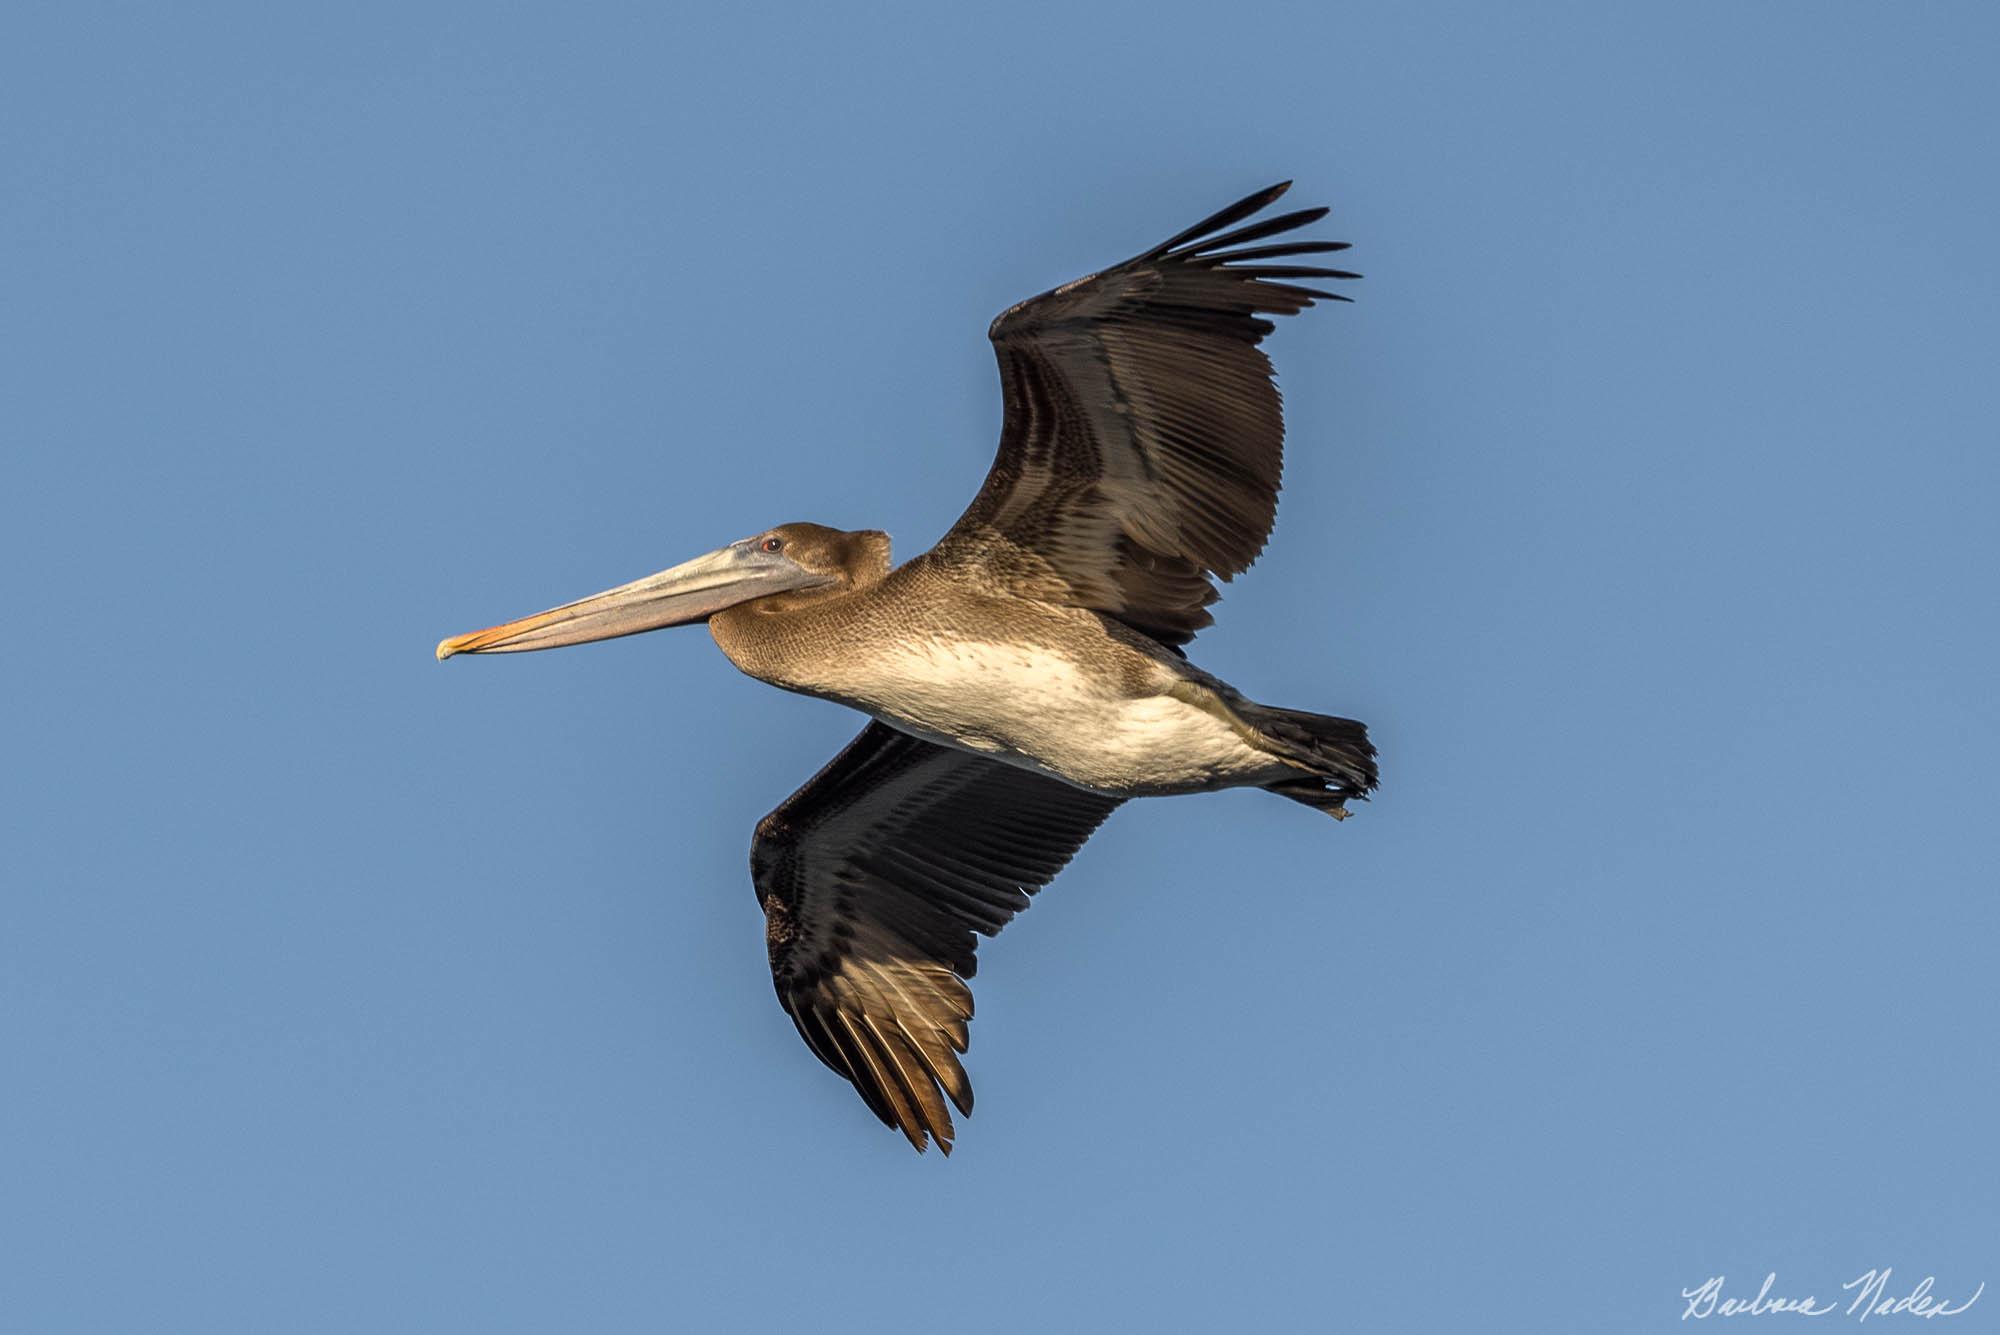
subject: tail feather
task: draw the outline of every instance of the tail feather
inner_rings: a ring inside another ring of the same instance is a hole
[[[1348,813],[1344,804],[1351,799],[1365,800],[1380,782],[1375,748],[1369,740],[1365,724],[1355,720],[1246,703],[1237,704],[1238,711],[1283,758],[1305,766],[1308,773],[1264,785],[1267,790],[1344,819]]]

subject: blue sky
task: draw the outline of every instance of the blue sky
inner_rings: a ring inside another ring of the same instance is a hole
[[[14,5],[0,24],[1,749],[0,1325],[29,1332],[1071,1329],[1626,1331],[1682,1329],[1680,1291],[1709,1277],[1825,1296],[1872,1266],[1954,1296],[2000,1283],[2000,1082],[1994,1077],[1997,434],[1994,14],[1988,6],[1138,6],[356,6]],[[1259,698],[1368,719],[1385,754],[1381,797],[1344,826],[1257,793],[1137,804],[1120,813],[1028,915],[984,949],[971,1067],[981,1098],[951,1160],[915,1156],[803,1049],[773,999],[744,861],[751,825],[856,731],[856,717],[740,678],[697,630],[503,660],[431,661],[436,639],[626,580],[785,519],[890,529],[906,557],[932,542],[979,485],[999,424],[985,322],[1008,303],[1121,257],[1281,176],[1354,247],[1357,301],[1290,322],[1273,345],[1291,420],[1289,484],[1271,549],[1226,598],[1196,657]]]

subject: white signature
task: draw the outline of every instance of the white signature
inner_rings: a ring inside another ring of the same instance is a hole
[[[1935,1276],[1927,1276],[1907,1293],[1899,1296],[1888,1291],[1893,1268],[1872,1269],[1841,1285],[1842,1291],[1852,1291],[1853,1297],[1844,1304],[1836,1298],[1822,1303],[1816,1296],[1790,1297],[1772,1295],[1776,1274],[1768,1273],[1754,1298],[1723,1297],[1724,1276],[1712,1276],[1696,1288],[1681,1290],[1686,1304],[1681,1320],[1748,1315],[1794,1314],[1804,1316],[1823,1316],[1839,1312],[1863,1323],[1872,1316],[1902,1315],[1929,1318],[1956,1316],[1971,1308],[1984,1292],[1983,1280],[1969,1298],[1954,1306],[1948,1299],[1932,1295]]]

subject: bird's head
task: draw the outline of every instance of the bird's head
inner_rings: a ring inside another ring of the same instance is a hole
[[[663,627],[701,622],[724,609],[755,601],[776,611],[872,585],[888,573],[890,554],[889,536],[876,530],[844,531],[810,523],[788,523],[765,531],[656,574],[547,611],[442,641],[435,652],[440,661],[459,654],[517,652],[553,648],[634,634]]]

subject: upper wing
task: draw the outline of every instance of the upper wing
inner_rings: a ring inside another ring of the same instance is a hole
[[[753,883],[767,918],[767,941],[776,990],[803,1038],[824,1063],[851,1081],[874,1113],[923,1151],[928,1134],[949,1154],[955,1130],[939,1089],[969,1115],[971,1087],[956,1055],[967,1048],[976,932],[994,935],[1064,866],[1119,802],[1004,763],[934,745],[871,721],[853,743],[758,825],[751,853]]]
[[[1257,345],[1275,326],[1262,314],[1293,314],[1333,294],[1276,280],[1356,277],[1344,271],[1296,264],[1289,257],[1346,249],[1345,243],[1301,240],[1226,250],[1316,221],[1327,209],[1306,209],[1221,232],[1282,196],[1289,181],[1250,196],[1131,260],[1012,307],[992,324],[1006,412],[998,454],[981,492],[935,550],[936,560],[977,566],[1031,596],[1105,612],[1169,644],[1183,644],[1213,619],[1205,609],[1218,596],[1209,576],[1229,578],[1247,568],[1263,548],[1273,525],[1282,464],[1283,416],[1269,361]]]

